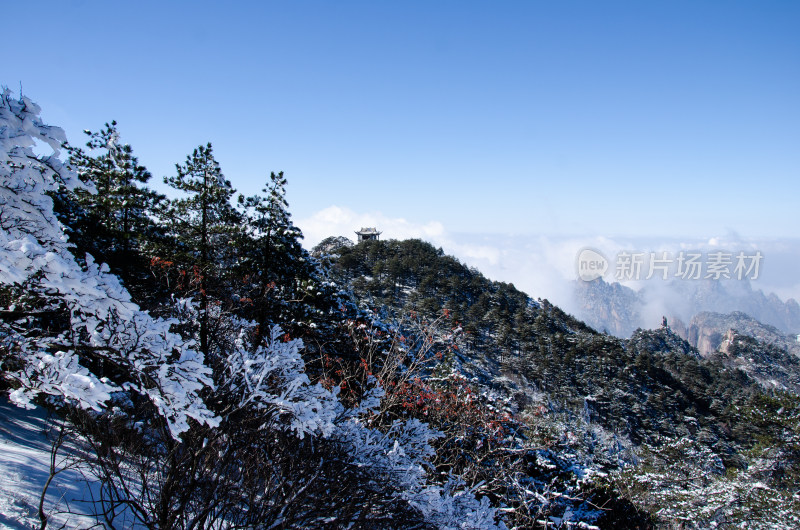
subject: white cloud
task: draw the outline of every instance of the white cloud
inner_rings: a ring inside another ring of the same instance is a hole
[[[362,227],[376,227],[384,233],[383,238],[400,239],[418,238],[432,241],[441,238],[444,233],[444,228],[441,223],[434,221],[422,224],[409,221],[403,218],[390,218],[379,212],[359,213],[349,209],[337,206],[330,206],[305,219],[296,220],[297,226],[301,228],[305,237],[305,243],[306,247],[312,247],[325,238],[331,236],[342,236],[355,240],[355,231]]]

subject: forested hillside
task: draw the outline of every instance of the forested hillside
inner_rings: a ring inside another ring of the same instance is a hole
[[[417,240],[403,241],[366,241],[354,247],[341,247],[333,269],[334,278],[352,286],[356,298],[397,318],[410,314],[418,314],[429,320],[443,317],[452,327],[461,329],[462,357],[469,362],[481,361],[495,370],[484,382],[501,377],[521,382],[508,390],[523,404],[529,400],[531,388],[544,392],[551,404],[586,411],[605,428],[640,441],[656,436],[683,432],[681,418],[686,415],[698,418],[713,431],[723,424],[732,424],[731,407],[746,402],[760,390],[753,381],[740,372],[700,358],[695,350],[666,326],[658,330],[638,330],[628,342],[596,332],[544,300],[533,300],[512,285],[491,281],[428,244]]]
[[[358,299],[395,317],[412,314],[444,319],[461,332],[454,360],[458,370],[491,394],[495,395],[530,429],[528,442],[559,448],[610,475],[610,481],[638,507],[661,516],[656,521],[665,524],[684,518],[701,526],[715,522],[732,522],[746,514],[752,524],[781,525],[781,517],[765,509],[773,501],[796,517],[797,505],[792,489],[759,489],[762,483],[784,484],[787,477],[797,478],[798,402],[796,394],[775,390],[773,384],[764,386],[720,356],[705,359],[665,324],[658,330],[637,330],[628,341],[596,332],[543,299],[533,300],[510,285],[492,281],[425,242],[411,241],[367,241],[354,246],[337,245],[331,260],[334,278],[350,285]],[[741,338],[736,347],[754,346],[737,357],[769,356],[775,364],[794,356]],[[701,497],[711,501],[701,514],[692,507]],[[744,490],[758,498],[736,508]]]
[[[702,358],[668,328],[637,331],[628,342],[597,332],[545,300],[535,300],[508,284],[494,282],[423,241],[368,241],[352,246],[329,241],[309,254],[289,214],[284,173],[265,174],[263,192],[245,198],[215,160],[212,144],[200,145],[163,181],[173,189],[166,197],[149,188],[150,177],[112,121],[87,137],[85,147],[70,146],[60,129],[43,124],[36,105],[5,90],[0,101],[0,390],[16,406],[45,408],[52,413],[53,462],[66,445],[73,448],[70,464],[96,485],[90,518],[108,528],[647,528],[660,525],[778,527],[800,523],[796,493],[800,452],[800,404],[795,394],[767,388],[729,364]],[[49,514],[70,506],[35,506],[20,524],[48,527]]]

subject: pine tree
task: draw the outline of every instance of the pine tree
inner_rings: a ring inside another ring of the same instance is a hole
[[[80,259],[87,252],[93,255],[96,260],[108,263],[115,272],[121,275],[128,287],[137,287],[148,278],[143,272],[144,254],[148,242],[158,240],[163,236],[151,216],[157,204],[164,197],[145,187],[151,175],[133,154],[131,145],[121,144],[116,122],[112,121],[99,132],[84,131],[89,137],[86,149],[69,147],[69,165],[78,172],[82,181],[93,183],[98,193],[89,193],[80,188],[74,191],[62,190],[54,196],[56,209],[59,218],[68,228],[71,242],[76,245],[75,253]]]
[[[226,272],[233,270],[237,260],[236,244],[241,234],[241,216],[230,202],[236,191],[222,173],[219,165],[213,156],[212,147],[209,143],[195,149],[182,165],[176,164],[177,176],[165,177],[164,182],[173,188],[185,193],[186,197],[170,200],[161,213],[162,219],[177,242],[177,248],[166,250],[175,261],[191,269],[199,295],[200,308],[200,339],[201,349],[206,355],[209,350],[209,297],[219,298],[224,291]]]
[[[302,232],[293,224],[285,196],[287,180],[282,172],[276,173],[272,172],[261,194],[239,199],[245,209],[249,228],[251,232],[246,240],[245,258],[242,262],[243,271],[248,278],[248,298],[253,300],[253,316],[260,325],[262,333],[270,322],[302,321],[312,311],[323,282],[318,262],[301,247]]]
[[[300,242],[303,234],[292,223],[285,195],[286,180],[282,172],[276,173],[272,172],[263,190],[264,196],[256,195],[241,200],[248,212],[249,225],[254,232],[256,251],[252,257],[252,262],[260,272],[278,280],[277,275],[291,275],[294,267],[292,261],[298,259],[302,253]]]

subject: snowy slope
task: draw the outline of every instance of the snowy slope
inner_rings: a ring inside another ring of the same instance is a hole
[[[10,404],[5,397],[0,397],[0,528],[19,529],[40,528],[38,514],[40,495],[49,475],[51,442],[45,434],[47,413],[41,408],[26,410]],[[87,511],[86,499],[90,499],[91,491],[80,470],[68,468],[58,473],[49,487],[44,506],[45,512],[49,519],[48,528],[90,528],[96,524],[95,518],[76,514]],[[57,468],[61,469],[69,463],[62,449],[57,458]],[[67,446],[67,453],[75,448]]]

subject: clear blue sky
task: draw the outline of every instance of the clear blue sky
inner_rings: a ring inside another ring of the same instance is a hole
[[[241,192],[255,193],[271,170],[284,170],[289,181],[288,197],[294,218],[303,218],[332,205],[425,223],[438,220],[453,232],[709,237],[731,230],[748,237],[797,236],[800,217],[800,1],[554,2],[383,1],[361,2],[66,2],[6,2],[0,82],[40,103],[46,122],[65,127],[72,143],[83,143],[81,132],[116,118],[124,139],[159,181],[197,145],[211,140],[224,172]]]

